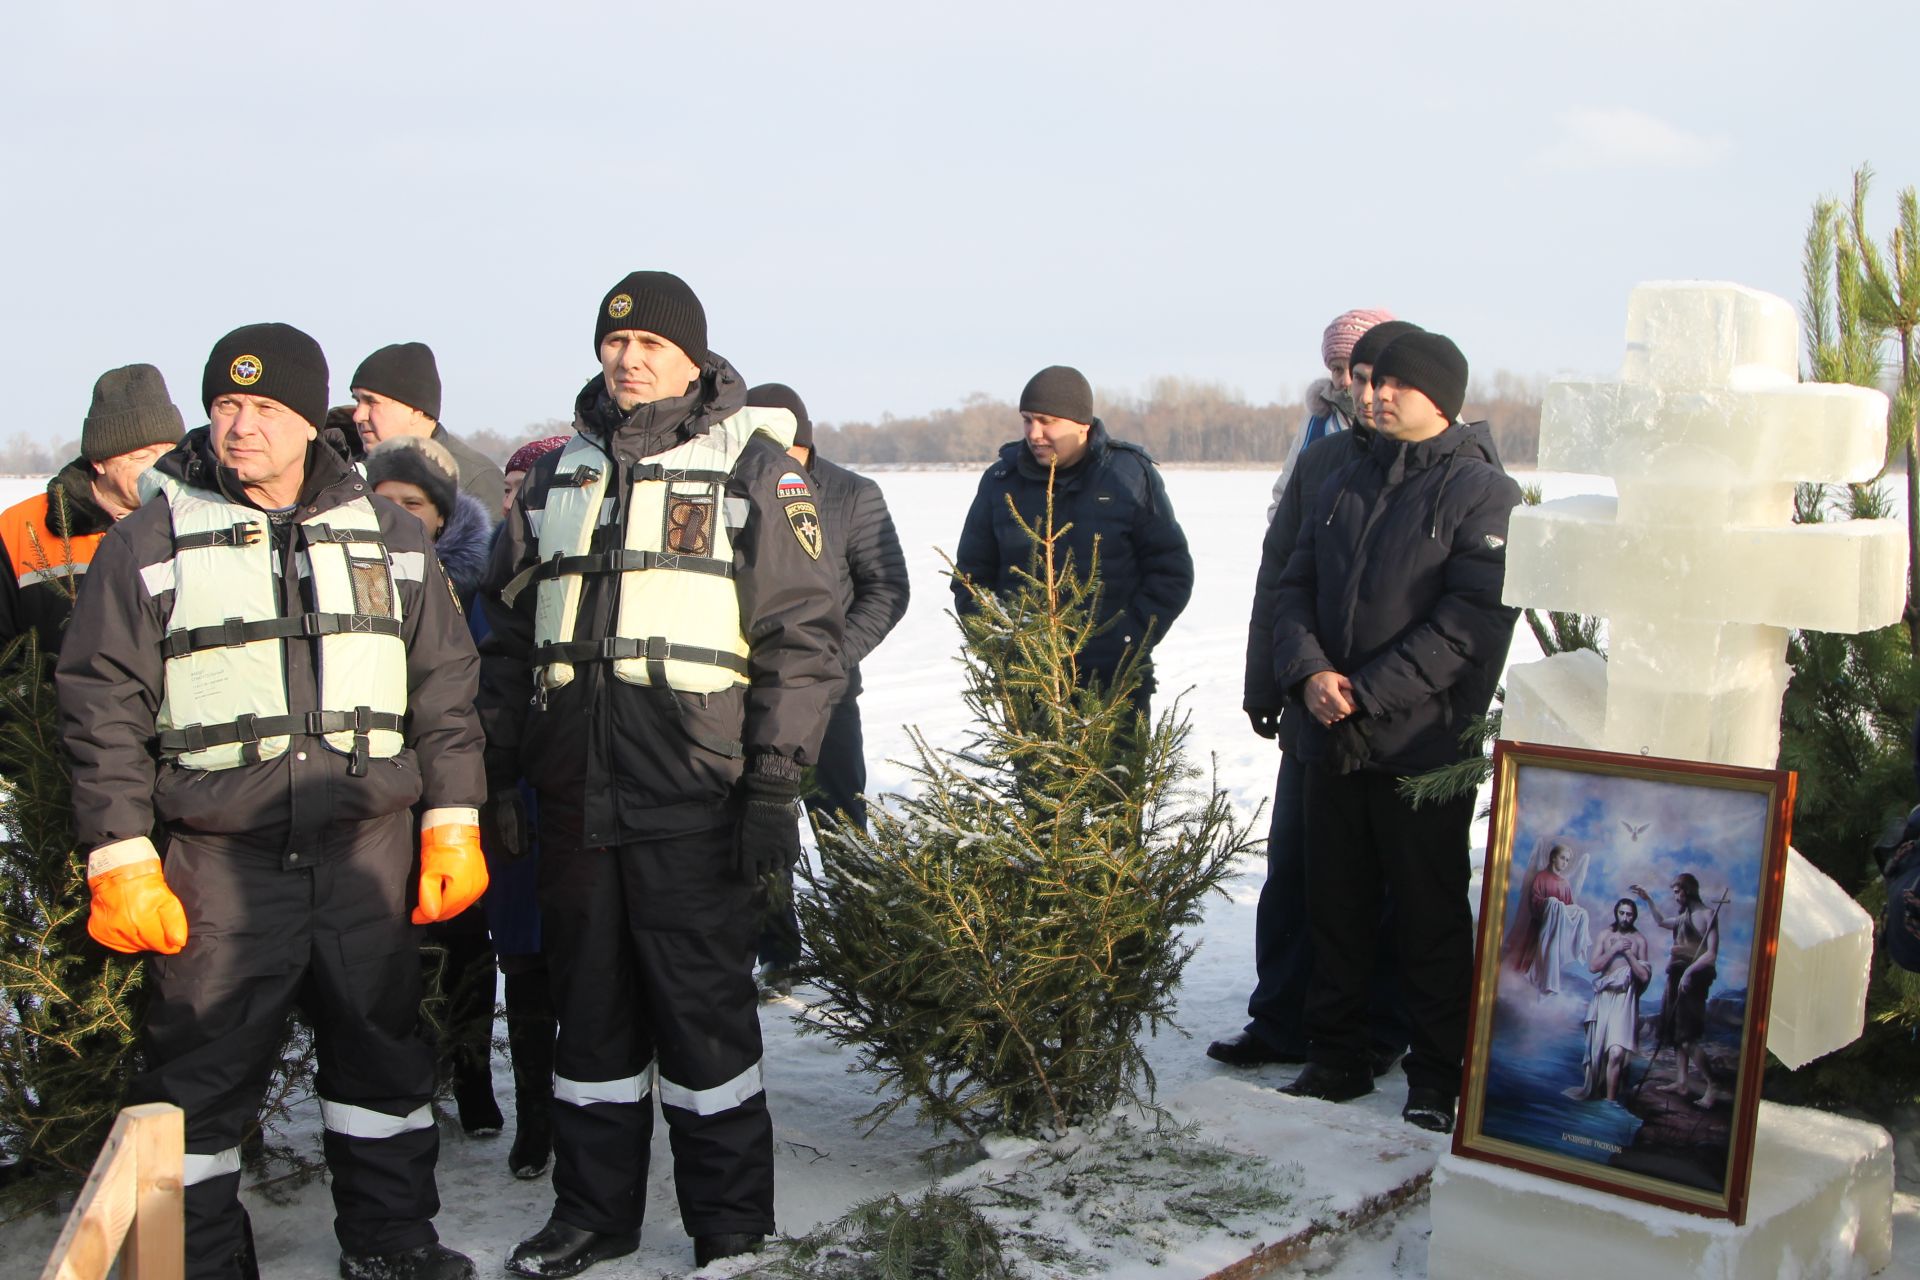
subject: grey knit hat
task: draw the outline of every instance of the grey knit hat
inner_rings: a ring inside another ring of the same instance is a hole
[[[1033,375],[1023,390],[1019,403],[1019,412],[1039,414],[1085,424],[1094,421],[1092,390],[1088,381],[1079,370],[1066,366],[1050,366]]]
[[[150,364],[135,364],[107,371],[94,384],[90,407],[82,426],[81,453],[87,461],[103,461],[150,445],[177,443],[185,431],[182,415],[171,399],[161,372]]]
[[[369,484],[374,487],[388,480],[413,484],[420,488],[439,511],[443,521],[451,521],[458,500],[460,477],[459,464],[444,446],[428,437],[396,436],[380,443],[367,453],[364,464]]]

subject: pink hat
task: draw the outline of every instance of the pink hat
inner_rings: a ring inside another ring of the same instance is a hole
[[[510,457],[504,470],[509,473],[517,471],[522,472],[528,471],[539,458],[566,445],[572,436],[553,436],[528,443],[519,449]]]
[[[1341,314],[1326,327],[1322,340],[1322,363],[1330,365],[1336,359],[1348,359],[1357,339],[1375,325],[1395,318],[1392,313],[1384,309],[1354,309]]]

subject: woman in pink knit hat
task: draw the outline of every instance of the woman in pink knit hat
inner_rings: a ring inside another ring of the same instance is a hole
[[[1350,429],[1353,408],[1349,396],[1349,358],[1357,340],[1375,325],[1395,318],[1385,309],[1362,308],[1343,312],[1325,327],[1321,344],[1322,359],[1329,376],[1312,383],[1306,393],[1309,416],[1295,440],[1273,489],[1267,516],[1270,523],[1278,507],[1295,460],[1306,446],[1325,435]]]

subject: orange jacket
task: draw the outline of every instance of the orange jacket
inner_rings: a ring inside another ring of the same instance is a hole
[[[0,513],[0,551],[6,556],[7,568],[0,576],[0,649],[29,629],[37,630],[43,654],[56,655],[82,577],[113,520],[91,497],[91,470],[83,460],[75,460],[49,480],[47,490]],[[64,492],[64,522],[56,494]]]

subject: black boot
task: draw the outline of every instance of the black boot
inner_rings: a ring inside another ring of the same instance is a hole
[[[476,1269],[469,1258],[441,1244],[437,1243],[388,1254],[368,1255],[341,1254],[338,1272],[343,1280],[476,1280]]]
[[[537,1179],[547,1171],[551,1155],[551,1120],[553,1067],[557,1024],[552,1006],[548,972],[544,964],[530,972],[508,973],[505,979],[506,1024],[515,1085],[516,1132],[509,1156],[509,1170],[517,1179]]]
[[[598,1261],[629,1255],[638,1249],[638,1232],[604,1233],[589,1231],[551,1218],[541,1230],[515,1247],[507,1263],[507,1270],[514,1275],[539,1278],[572,1277]]]
[[[756,1233],[724,1233],[694,1238],[696,1267],[703,1267],[716,1260],[748,1253],[757,1253],[764,1242],[764,1235]]]

